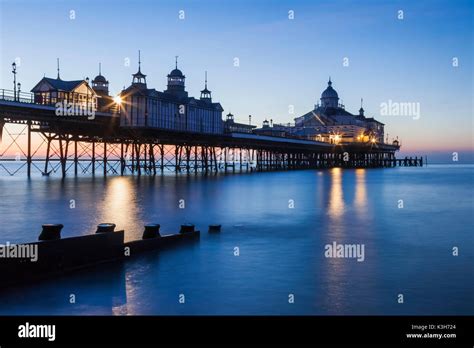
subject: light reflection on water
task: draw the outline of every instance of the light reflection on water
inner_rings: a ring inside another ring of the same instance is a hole
[[[98,222],[113,222],[126,231],[126,240],[141,238],[144,223],[158,222],[165,233],[176,233],[181,222],[193,222],[203,233],[200,241],[179,246],[135,258],[120,266],[107,266],[52,281],[0,293],[0,314],[315,314],[473,314],[473,239],[471,232],[473,207],[473,167],[431,166],[427,168],[398,168],[383,170],[344,170],[279,172],[243,175],[156,177],[69,178],[65,180],[50,178],[0,178],[0,211],[1,221],[0,242],[23,242],[37,239],[41,223],[58,222],[65,224],[63,236],[93,233]],[[324,257],[324,246],[334,243],[360,243],[365,245],[365,262]],[[224,228],[220,235],[207,235],[207,225],[220,222]],[[74,290],[83,301],[72,308],[67,302],[67,295]],[[396,304],[395,297],[401,291],[411,300],[403,306]],[[450,253],[452,245],[461,245],[463,252],[454,259]],[[178,305],[178,293],[186,293],[186,305]],[[295,293],[295,304],[288,305],[288,293]],[[397,202],[403,197],[406,209],[398,209]],[[240,247],[240,257],[233,256],[234,247]],[[183,198],[186,209],[180,209],[178,203]],[[294,209],[289,209],[289,200],[294,200]],[[75,200],[75,209],[70,209],[71,199]]]
[[[94,224],[96,225],[103,222],[114,222],[119,228],[131,233],[127,233],[127,239],[138,239],[142,236],[137,232],[141,232],[137,228],[137,220],[140,220],[141,212],[143,208],[139,203],[139,200],[137,196],[137,191],[134,187],[133,182],[127,178],[123,177],[117,177],[110,181],[109,185],[105,186],[104,198],[97,207],[98,211]]]
[[[356,177],[355,194],[355,205],[359,218],[364,217],[367,213],[367,203],[366,180],[366,169],[356,169],[355,172]]]

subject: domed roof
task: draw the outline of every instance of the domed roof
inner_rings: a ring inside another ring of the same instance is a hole
[[[93,80],[94,83],[107,83],[107,81],[105,77],[100,74],[96,76]]]
[[[330,79],[329,79],[328,83],[328,87],[322,92],[321,96],[322,100],[324,98],[338,98],[338,93],[332,87],[332,83]]]
[[[101,74],[101,64],[99,61],[99,72],[97,76],[91,81],[94,83],[100,83],[107,84],[108,82],[105,77]]]
[[[175,68],[176,69],[172,70],[168,76],[171,77],[184,77],[183,73],[179,69]]]

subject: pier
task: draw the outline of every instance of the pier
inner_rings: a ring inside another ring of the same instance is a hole
[[[400,147],[398,143],[390,144],[379,142],[360,142],[333,144],[321,141],[238,132],[226,132],[218,135],[192,131],[161,129],[146,127],[128,127],[120,124],[121,104],[115,104],[106,110],[96,112],[93,120],[86,116],[58,116],[53,101],[37,101],[32,93],[17,92],[0,89],[0,143],[4,142],[5,150],[0,155],[0,168],[13,176],[25,167],[28,178],[34,172],[46,175],[58,173],[62,176],[83,174],[122,175],[132,174],[141,175],[155,175],[166,172],[184,173],[255,172],[271,170],[285,170],[340,167],[349,168],[364,168],[406,166],[423,166],[423,158],[396,159],[395,153]],[[14,149],[20,155],[13,158],[5,155],[7,151]],[[9,132],[10,125],[20,125],[20,133]],[[33,146],[32,136],[41,138],[39,146]],[[13,161],[19,165],[13,170],[5,165]],[[26,138],[22,143],[20,137]]]

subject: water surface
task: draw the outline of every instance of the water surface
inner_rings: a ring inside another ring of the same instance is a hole
[[[94,233],[97,223],[112,222],[126,231],[126,240],[141,238],[144,223],[159,222],[164,232],[176,233],[181,223],[192,222],[203,232],[200,240],[140,256],[126,262],[102,266],[61,278],[0,292],[0,314],[289,314],[474,314],[474,281],[473,194],[474,166],[464,165],[451,166],[432,165],[422,168],[361,169],[351,170],[338,169],[209,176],[107,177],[51,178],[0,177],[0,243],[36,241],[42,223],[64,223],[63,237]],[[324,246],[333,242],[365,244],[365,260],[325,258]],[[222,223],[222,234],[207,234],[207,225]],[[452,256],[453,246],[459,247],[459,256]],[[404,294],[404,304],[397,303],[398,294]],[[179,304],[179,294],[185,294],[185,304]],[[69,303],[70,294],[76,295],[76,304]],[[290,293],[294,295],[294,304],[288,301]],[[179,207],[180,200],[184,200],[185,210]]]

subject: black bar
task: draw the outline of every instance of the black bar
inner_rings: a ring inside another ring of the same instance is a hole
[[[135,347],[144,344],[193,344],[251,343],[258,344],[273,343],[294,345],[300,343],[355,344],[383,344],[436,346],[441,345],[452,347],[460,344],[472,347],[474,341],[472,316],[314,316],[301,316],[297,317],[277,316],[266,317],[260,316],[243,316],[237,317],[223,316],[172,316],[160,317],[146,316],[124,317],[94,316],[83,317],[75,316],[56,317],[50,316],[42,317],[16,316],[14,317],[0,317],[0,347],[7,348],[13,345],[62,344],[129,344]],[[38,325],[55,325],[55,342],[49,342],[47,338],[18,338],[19,326],[27,323]],[[407,338],[407,334],[455,334],[456,338]],[[425,330],[420,329],[423,325],[427,326]]]

